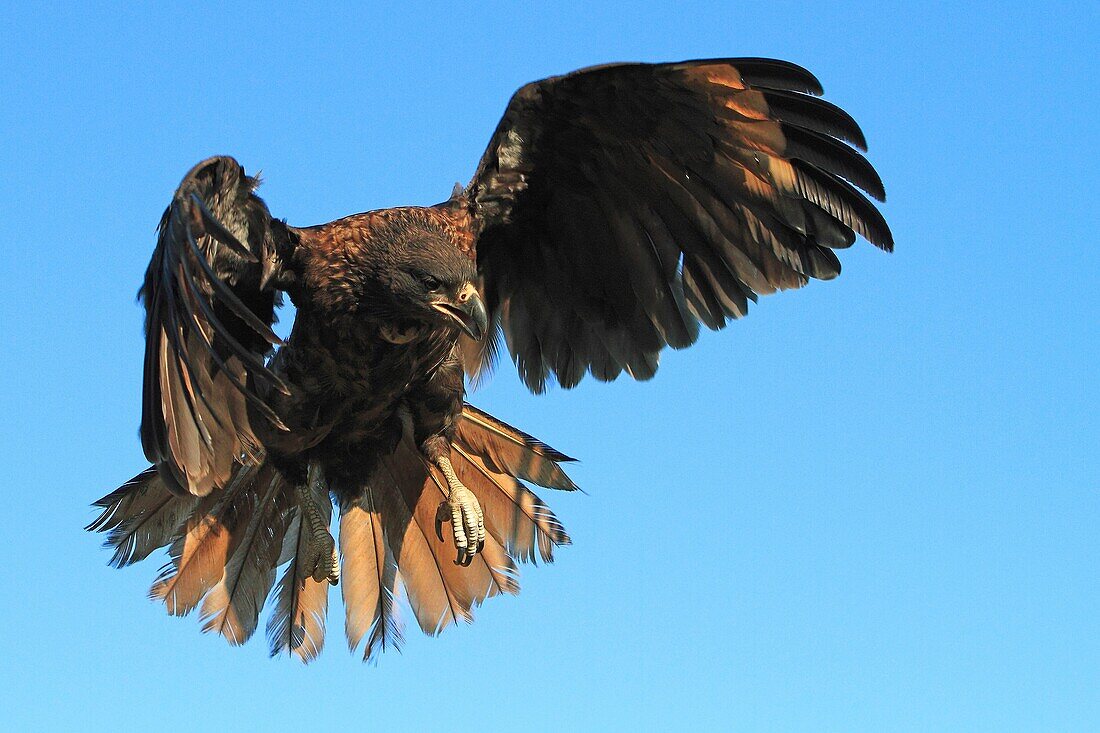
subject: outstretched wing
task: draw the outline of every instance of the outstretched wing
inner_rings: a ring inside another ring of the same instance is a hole
[[[234,158],[214,157],[195,166],[183,180],[161,220],[156,247],[140,294],[146,309],[146,339],[141,437],[146,457],[155,465],[168,486],[176,492],[204,495],[228,481],[235,461],[251,461],[262,447],[254,429],[256,420],[265,420],[282,429],[282,423],[260,395],[273,388],[286,392],[286,386],[265,366],[265,358],[280,340],[271,330],[278,293],[273,285],[281,273],[281,262],[291,244],[286,226],[272,219],[264,202],[253,193],[259,180],[247,176]]]
[[[865,149],[864,136],[849,114],[820,99],[821,85],[808,71],[787,62],[746,58],[594,67],[528,84],[513,96],[466,193],[477,236],[477,259],[490,309],[498,319],[525,383],[541,392],[551,371],[562,386],[573,387],[587,372],[607,381],[624,371],[641,380],[651,377],[657,368],[657,353],[666,345],[683,348],[697,339],[699,322],[714,330],[746,312],[749,299],[838,275],[841,266],[832,250],[851,246],[857,233],[882,249],[892,250],[892,236],[882,216],[856,187],[883,201],[883,185],[872,167],[852,146]]]

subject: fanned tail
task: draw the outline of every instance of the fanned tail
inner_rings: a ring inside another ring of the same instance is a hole
[[[424,459],[408,437],[384,458],[358,501],[342,509],[341,538],[348,640],[353,649],[369,634],[363,658],[370,659],[381,649],[397,645],[401,634],[392,608],[396,583],[404,589],[417,623],[430,636],[459,621],[473,621],[473,609],[493,595],[519,593],[517,561],[552,560],[554,548],[571,542],[562,525],[549,509],[520,479],[552,488],[577,489],[558,464],[572,459],[486,413],[466,405],[452,444],[452,462],[461,481],[476,495],[483,508],[488,535],[483,549],[468,568],[456,565],[452,534],[438,535],[435,528],[436,510],[445,497],[445,481]]]
[[[278,471],[266,468],[258,473],[253,490],[243,495],[237,529],[231,536],[232,551],[221,580],[205,597],[202,608],[203,631],[216,631],[234,645],[244,644],[254,632],[265,600],[271,590],[289,518],[292,490]]]
[[[554,548],[571,543],[559,519],[523,482],[564,490],[577,489],[559,465],[572,459],[486,413],[466,405],[453,440],[451,461],[460,480],[476,495],[484,511],[487,535],[484,547],[468,568],[456,564],[452,533],[436,534],[435,513],[447,494],[445,479],[427,463],[408,436],[383,458],[367,485],[341,492],[339,539],[346,634],[350,649],[363,648],[363,659],[372,660],[388,648],[399,649],[403,639],[395,601],[403,590],[421,629],[432,636],[457,621],[473,621],[473,609],[492,596],[519,593],[517,562],[552,561]],[[270,593],[274,607],[266,627],[272,656],[286,652],[308,663],[324,649],[329,583],[315,581],[301,564],[308,535],[292,487],[271,464],[237,466],[226,486],[201,497],[174,495],[151,468],[95,503],[102,511],[87,529],[108,532],[107,545],[115,550],[110,564],[120,566],[141,560],[160,547],[169,547],[169,558],[149,593],[173,615],[183,616],[202,606],[203,631],[215,631],[233,644],[242,644],[255,632],[265,601]],[[315,499],[326,521],[331,516],[327,490]],[[286,566],[273,593],[277,567]]]
[[[470,453],[480,456],[497,468],[515,477],[549,488],[572,491],[578,489],[558,464],[575,460],[527,434],[466,403],[458,426],[456,443],[464,445]]]
[[[535,560],[535,547],[544,561],[552,563],[554,547],[572,544],[563,526],[546,504],[518,479],[525,480],[543,487],[570,491],[578,489],[558,464],[575,460],[527,434],[467,404],[453,444],[452,462],[461,481],[475,493],[484,510],[487,530],[516,559],[526,562]]]
[[[226,487],[202,498],[189,518],[176,534],[169,549],[169,562],[163,566],[150,591],[150,597],[164,602],[169,613],[176,616],[184,616],[191,612],[222,577],[229,558],[232,535],[238,521],[237,498],[251,488],[256,469],[251,465],[239,469]]]
[[[170,615],[185,616],[202,604],[205,631],[216,631],[235,644],[243,643],[255,630],[260,611],[271,588],[284,535],[291,520],[291,489],[272,465],[238,465],[226,486],[203,497],[172,494],[152,467],[95,503],[103,512],[86,527],[91,531],[108,531],[107,545],[115,550],[110,564],[120,566],[141,560],[160,547],[168,547],[169,560],[161,570],[150,591],[150,598],[163,602]]]
[[[471,452],[456,443],[452,448],[457,460],[452,461],[460,481],[474,492],[483,508],[487,532],[506,549],[509,555],[522,562],[535,562],[537,549],[543,562],[552,562],[554,547],[571,544],[571,540],[561,523],[546,504],[534,493],[513,476],[496,468],[484,457]]]

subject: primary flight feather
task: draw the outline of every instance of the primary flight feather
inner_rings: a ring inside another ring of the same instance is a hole
[[[863,192],[882,201],[883,184],[864,156],[864,134],[848,114],[819,98],[821,86],[809,72],[785,61],[747,58],[594,67],[528,84],[514,94],[469,185],[438,206],[377,210],[310,227],[293,227],[273,217],[255,191],[258,182],[230,157],[209,158],[188,172],[165,212],[141,294],[147,315],[141,441],[152,467],[96,503],[103,511],[89,528],[107,532],[115,566],[127,565],[167,546],[170,558],[150,593],[176,615],[201,608],[205,626],[237,645],[252,636],[270,594],[273,608],[267,628],[272,654],[287,651],[308,662],[323,649],[330,584],[343,588],[348,644],[368,658],[402,641],[396,598],[403,589],[420,629],[433,635],[494,594],[518,592],[516,561],[552,560],[554,548],[570,542],[560,522],[528,485],[575,490],[561,466],[569,457],[464,402],[465,380],[489,366],[501,335],[527,387],[540,393],[551,380],[570,388],[584,378],[653,377],[661,349],[693,344],[702,325],[715,330],[745,313],[756,296],[836,276],[841,268],[834,251],[852,245],[857,234],[886,251],[894,246],[888,224]],[[291,335],[284,344],[271,329],[283,292],[298,309]],[[338,511],[339,545],[329,532],[334,501]]]

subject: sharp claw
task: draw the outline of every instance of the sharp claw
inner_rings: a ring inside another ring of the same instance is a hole
[[[453,538],[456,550],[455,564],[464,567],[470,566],[477,554],[483,550],[485,542],[484,518],[474,496],[466,497],[455,492],[469,493],[464,487],[457,487],[450,497],[439,505],[435,520],[436,535],[440,542],[444,542],[443,523],[452,522]]]
[[[436,528],[436,533],[439,541],[444,543],[445,539],[442,530],[444,525],[449,519],[447,512],[447,502],[442,502],[437,510],[435,522]]]
[[[336,586],[339,584],[340,571],[339,556],[334,544],[332,552],[330,571],[328,575],[328,579],[331,585]]]

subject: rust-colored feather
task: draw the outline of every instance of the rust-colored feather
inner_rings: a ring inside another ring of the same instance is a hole
[[[366,636],[363,660],[369,661],[388,648],[399,649],[402,642],[402,631],[395,604],[395,594],[398,566],[384,535],[384,523],[374,497],[374,488],[368,486],[359,501],[342,507],[339,533],[342,564],[342,588],[346,614],[345,631],[349,647],[353,652]]]
[[[459,619],[470,621],[468,608],[464,608],[446,583],[442,564],[433,551],[431,543],[438,542],[434,530],[425,530],[414,517],[415,499],[423,488],[426,478],[426,469],[422,460],[404,442],[399,444],[394,454],[381,462],[377,475],[380,482],[378,496],[381,500],[381,512],[386,534],[397,560],[400,579],[421,629],[429,635],[434,635]]]
[[[536,547],[543,561],[552,562],[554,546],[568,545],[571,541],[560,522],[546,504],[514,477],[489,466],[481,456],[471,453],[469,448],[455,443],[452,454],[457,458],[453,462],[458,477],[477,497],[483,508],[487,531],[515,558],[522,561],[534,561]]]
[[[231,533],[231,555],[221,579],[205,597],[202,608],[203,632],[214,631],[235,645],[244,643],[256,629],[260,612],[274,581],[275,571],[288,522],[288,505],[290,492],[281,475],[274,469],[262,470],[255,483],[255,489],[243,497],[236,530]]]
[[[222,577],[231,552],[232,534],[239,518],[235,506],[239,496],[250,490],[258,472],[257,466],[242,466],[226,488],[203,498],[169,550],[170,562],[164,566],[150,591],[150,597],[164,602],[170,614],[180,616],[190,613]]]
[[[437,508],[445,499],[443,487],[445,482],[432,470],[417,499],[414,516],[422,531],[431,538],[429,543],[441,572],[444,582],[463,610],[469,622],[473,620],[472,609],[480,605],[487,598],[505,592],[518,593],[518,585],[515,578],[516,570],[514,563],[509,559],[501,566],[493,567],[484,553],[478,553],[470,565],[464,566],[455,563],[457,553],[452,532],[443,532],[443,541],[439,541],[436,531],[436,520]]]
[[[576,486],[559,466],[559,462],[570,462],[574,460],[529,435],[466,403],[457,429],[456,442],[468,446],[471,452],[484,458],[499,470],[548,488],[575,490]]]
[[[164,602],[169,613],[180,617],[191,612],[211,588],[221,579],[228,556],[230,530],[216,515],[203,511],[201,507],[188,522],[186,532],[176,540],[170,550],[171,562],[163,568],[160,575],[150,590],[150,597]]]

